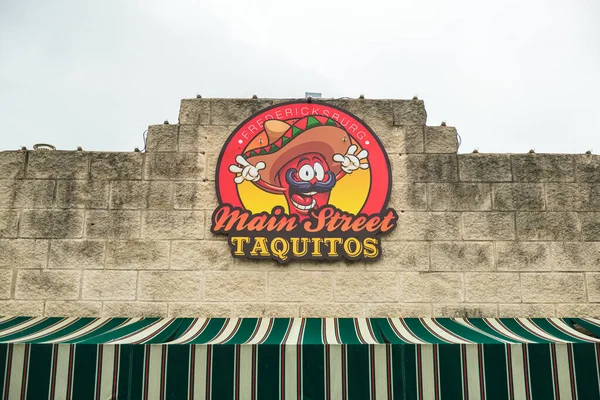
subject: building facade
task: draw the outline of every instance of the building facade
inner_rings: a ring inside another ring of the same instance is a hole
[[[296,260],[283,264],[276,261],[233,258],[225,236],[211,234],[211,216],[218,204],[215,177],[219,155],[231,133],[249,117],[283,100],[244,99],[184,99],[181,104],[178,124],[150,125],[144,152],[33,151],[0,151],[0,315],[121,317],[159,316],[188,317],[580,317],[600,315],[600,156],[588,154],[459,154],[456,128],[445,126],[427,126],[425,106],[422,100],[322,100],[357,117],[372,129],[386,150],[391,170],[390,206],[398,213],[396,230],[381,237],[382,257],[375,261],[330,261]],[[322,104],[315,100],[309,106]]]

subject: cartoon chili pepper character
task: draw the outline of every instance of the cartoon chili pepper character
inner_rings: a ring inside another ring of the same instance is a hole
[[[367,150],[361,149],[351,136],[345,131],[341,125],[332,119],[324,116],[310,116],[299,119],[285,121],[277,120],[269,120],[264,123],[264,130],[251,141],[242,153],[236,157],[236,164],[230,166],[229,170],[236,175],[234,181],[239,184],[245,181],[251,181],[258,187],[270,193],[283,194],[289,206],[290,214],[299,215],[301,219],[307,218],[310,211],[328,204],[331,191],[342,177],[359,169],[369,169]]]

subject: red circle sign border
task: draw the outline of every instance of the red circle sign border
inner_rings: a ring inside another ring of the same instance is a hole
[[[229,165],[234,164],[236,156],[241,154],[245,148],[262,130],[262,123],[269,119],[286,119],[306,117],[312,115],[318,115],[330,117],[338,122],[349,120],[343,127],[356,125],[356,129],[352,132],[345,128],[346,132],[365,149],[369,152],[368,160],[371,173],[371,182],[369,194],[359,214],[369,215],[380,214],[387,206],[391,190],[392,178],[390,162],[386,152],[380,140],[367,124],[351,113],[336,106],[322,102],[294,100],[273,105],[257,112],[238,125],[229,136],[221,150],[215,170],[215,182],[217,197],[219,204],[228,204],[234,207],[244,208],[237,190],[237,185],[234,181],[229,170]],[[317,108],[321,113],[313,114]],[[295,112],[290,115],[290,109]],[[253,126],[255,131],[250,132]],[[326,110],[330,115],[324,114]]]

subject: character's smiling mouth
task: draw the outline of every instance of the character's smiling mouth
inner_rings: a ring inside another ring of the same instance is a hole
[[[306,194],[302,193],[304,194],[296,194],[292,195],[290,199],[292,204],[293,205],[300,210],[308,210],[313,209],[316,205],[316,200],[311,197],[313,196],[303,196]],[[295,200],[301,201],[301,202],[305,204],[301,204]]]
[[[310,210],[316,206],[316,200],[312,196],[318,192],[313,191],[311,192],[297,193],[293,193],[290,198],[292,205],[300,210]]]

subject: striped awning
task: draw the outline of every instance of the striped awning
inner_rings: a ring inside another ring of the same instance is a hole
[[[56,318],[0,317],[0,374],[4,379],[0,398],[55,399],[163,399],[167,398],[200,399],[266,399],[270,398],[313,399],[327,398],[388,399],[400,398],[437,399],[591,399],[600,398],[600,319],[526,319],[339,318],[230,318]]]

